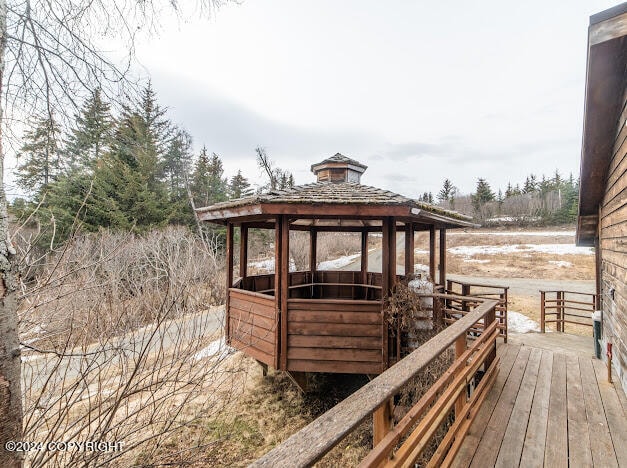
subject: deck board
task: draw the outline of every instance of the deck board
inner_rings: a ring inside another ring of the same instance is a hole
[[[625,398],[621,388],[607,382],[607,370],[603,363],[578,350],[571,352],[564,345],[551,349],[549,336],[543,344],[542,337],[534,337],[531,347],[520,343],[502,345],[499,349],[502,365],[496,380],[472,425],[453,464],[457,467],[477,466],[530,467],[627,466],[627,417],[624,406]],[[537,342],[544,345],[536,347]]]

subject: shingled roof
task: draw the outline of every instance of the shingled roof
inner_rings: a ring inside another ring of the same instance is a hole
[[[344,163],[349,165],[356,166],[365,170],[368,167],[356,160],[349,158],[345,156],[340,153],[336,153],[336,154],[322,161],[312,165],[311,167],[312,173],[316,167],[326,164],[331,163]]]
[[[408,207],[407,215],[417,215],[421,212],[428,217],[437,217],[444,223],[459,226],[470,226],[472,218],[453,211],[447,210],[397,194],[393,192],[361,184],[347,182],[341,183],[319,182],[294,187],[284,190],[273,190],[266,193],[219,203],[196,210],[200,219],[210,221],[218,221],[242,215],[241,207],[259,207],[254,211],[246,214],[253,214],[272,213],[271,209],[263,211],[262,206],[266,206],[286,204],[295,205],[307,205],[319,207],[319,215],[327,215],[332,214],[329,210],[332,205],[336,207],[350,205],[367,207],[385,206],[392,207]]]

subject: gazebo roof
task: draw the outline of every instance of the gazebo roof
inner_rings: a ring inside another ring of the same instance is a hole
[[[472,222],[472,218],[453,211],[447,210],[382,189],[351,182],[334,183],[328,182],[317,182],[293,187],[283,190],[274,190],[253,196],[228,201],[197,209],[196,212],[201,220],[222,223],[234,218],[258,217],[262,215],[271,216],[281,214],[298,216],[327,218],[333,216],[354,219],[367,219],[372,217],[389,216],[412,218],[417,222],[428,224],[436,224],[448,227],[466,227],[475,226]]]

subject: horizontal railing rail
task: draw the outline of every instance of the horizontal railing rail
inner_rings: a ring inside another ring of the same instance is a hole
[[[547,323],[555,323],[556,331],[561,332],[565,332],[565,324],[579,325],[592,327],[593,323],[591,314],[596,310],[597,298],[597,294],[563,290],[540,290],[541,313],[540,322],[540,329],[543,334],[546,330]]]
[[[447,280],[447,287],[446,292],[450,294],[458,294],[467,298],[470,297],[480,299],[494,299],[498,301],[496,309],[496,316],[499,323],[500,336],[503,338],[505,343],[507,343],[508,329],[507,317],[508,309],[508,286],[494,285],[461,281],[457,280]],[[445,313],[445,321],[449,322],[454,321],[460,312],[467,311],[470,304],[467,299],[462,301],[447,301]]]
[[[496,300],[485,299],[465,315],[360,389],[292,436],[251,465],[257,467],[284,467],[310,466],[319,460],[349,434],[368,417],[373,416],[374,449],[361,464],[365,466],[373,466],[387,460],[394,464],[401,458],[388,458],[400,439],[406,436],[409,444],[400,447],[403,463],[412,463],[420,454],[446,416],[454,409],[455,417],[432,459],[443,463],[452,459],[469,427],[476,410],[494,379],[498,366],[496,355],[496,337],[498,333],[498,324],[495,318]],[[456,358],[451,366],[399,423],[398,430],[392,428],[391,408],[394,396],[412,379],[449,348],[455,343]],[[483,334],[473,341],[469,348],[467,337],[469,331],[482,319],[486,325]],[[468,396],[470,383],[475,381],[476,373],[482,366],[485,373],[472,394]],[[420,430],[408,433],[416,421]],[[435,297],[454,298],[459,296],[434,294]]]

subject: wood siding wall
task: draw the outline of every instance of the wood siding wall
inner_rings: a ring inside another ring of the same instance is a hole
[[[605,193],[601,206],[599,219],[601,268],[601,288],[603,316],[603,331],[604,341],[613,343],[613,361],[622,381],[623,388],[627,391],[627,120],[627,90],[623,95],[623,104],[621,116],[618,122],[612,157],[607,175]]]
[[[231,346],[243,351],[248,355],[260,361],[273,367],[277,367],[278,319],[274,297],[232,288],[229,291],[229,335]]]
[[[383,325],[380,301],[362,301],[291,299],[288,302],[288,362],[287,369],[291,371],[355,373],[378,374],[385,369],[383,361]]]

